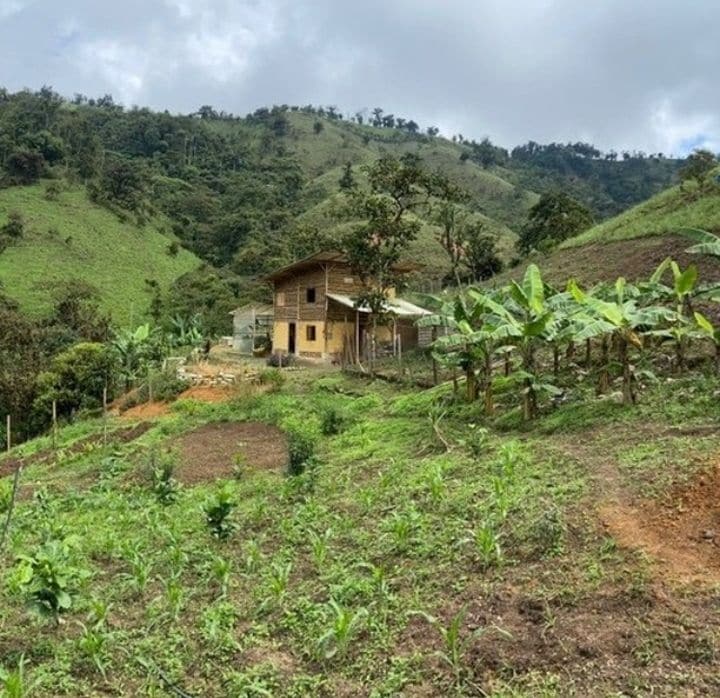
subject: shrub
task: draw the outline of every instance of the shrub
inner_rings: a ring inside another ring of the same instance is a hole
[[[44,193],[45,199],[49,201],[56,201],[58,198],[61,190],[60,185],[57,181],[51,181],[46,185]]]
[[[229,519],[236,505],[233,499],[232,493],[227,485],[220,488],[213,498],[208,501],[204,507],[204,512],[206,517],[206,521],[214,536],[221,540],[227,539],[234,529],[236,525]]]
[[[275,367],[286,367],[295,365],[296,359],[294,355],[290,354],[273,353],[267,358],[266,362],[268,366]]]
[[[323,412],[321,420],[321,430],[324,436],[330,436],[339,434],[346,428],[347,422],[347,417],[342,411],[335,407],[329,407]]]
[[[51,617],[58,623],[60,614],[69,610],[72,606],[79,587],[82,581],[91,575],[88,571],[74,565],[71,556],[71,551],[75,541],[74,537],[61,540],[49,540],[39,547],[33,555],[21,555],[18,559],[20,568],[18,577],[20,586],[26,594],[33,610],[42,615]]]
[[[3,225],[0,229],[0,235],[12,239],[18,239],[22,237],[24,233],[24,220],[22,214],[17,211],[11,211],[8,215],[8,222]]]
[[[273,391],[279,390],[285,382],[285,377],[278,368],[268,368],[261,372],[258,377],[258,382],[262,385],[270,386]]]
[[[285,426],[288,442],[288,475],[295,476],[302,474],[315,455],[315,449],[317,438],[315,432],[300,422]]]
[[[159,459],[154,451],[151,456],[152,478],[153,491],[158,501],[164,505],[168,505],[172,503],[176,500],[179,487],[178,483],[174,478],[175,462],[172,454],[166,453]]]

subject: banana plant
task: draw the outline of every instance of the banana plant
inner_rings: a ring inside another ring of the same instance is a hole
[[[666,309],[657,306],[639,307],[636,294],[632,288],[629,289],[625,279],[621,277],[616,282],[611,296],[612,300],[604,300],[581,290],[573,279],[568,284],[568,290],[579,304],[586,306],[595,315],[595,321],[589,324],[585,330],[579,333],[579,338],[592,335],[607,334],[613,338],[617,347],[622,373],[622,391],[624,404],[634,404],[636,400],[634,385],[634,375],[630,359],[631,347],[642,350],[643,344],[641,332],[656,326],[667,316]]]
[[[546,302],[545,287],[538,266],[530,263],[520,284],[513,280],[508,287],[508,298],[506,303],[502,304],[489,297],[485,299],[484,306],[495,316],[496,328],[494,333],[496,338],[506,344],[512,344],[518,349],[521,359],[521,370],[519,374],[523,385],[522,396],[522,411],[524,420],[532,420],[537,414],[537,401],[539,392],[558,393],[558,388],[540,381],[536,363],[536,352],[539,345],[543,342],[545,333],[553,318],[553,312]]]
[[[493,327],[485,321],[486,309],[482,301],[483,295],[478,292],[467,297],[459,296],[451,304],[445,304],[438,314],[421,319],[417,324],[428,326],[439,326],[449,329],[448,333],[436,339],[433,345],[435,358],[442,363],[459,367],[464,371],[466,379],[466,393],[468,402],[474,402],[478,395],[478,384],[482,386],[485,402],[485,413],[492,414],[494,407],[492,392],[492,358],[494,347]]]
[[[690,228],[684,228],[677,231],[681,234],[696,242],[685,251],[691,254],[701,254],[720,257],[720,237],[706,231],[700,229]]]
[[[653,335],[672,340],[675,348],[675,357],[674,366],[676,371],[682,371],[685,366],[686,355],[688,346],[691,340],[699,335],[696,323],[692,323],[693,305],[692,300],[697,291],[698,271],[695,265],[690,265],[683,271],[673,259],[667,258],[659,266],[650,279],[649,285],[659,292],[661,298],[674,302],[674,311],[668,315],[668,327],[653,331]],[[672,274],[672,286],[667,286],[661,282],[668,269]]]
[[[118,358],[121,372],[125,382],[125,389],[129,390],[142,372],[147,369],[149,364],[161,358],[162,350],[159,334],[155,328],[151,329],[150,324],[144,324],[133,330],[119,330],[112,341],[112,348]]]
[[[715,367],[717,372],[720,373],[720,328],[715,327],[706,317],[695,310],[694,317],[700,335],[709,338],[713,343],[715,354]]]

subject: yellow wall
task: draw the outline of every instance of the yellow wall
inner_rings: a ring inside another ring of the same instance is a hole
[[[324,335],[325,323],[321,321],[313,321],[309,322],[301,321],[294,321],[296,325],[296,352],[300,354],[306,353],[317,354],[323,354],[325,351],[325,339]],[[273,350],[288,353],[289,326],[289,322],[276,320],[274,323],[273,338]],[[307,325],[314,325],[316,329],[314,342],[307,339]],[[342,349],[342,336],[339,337],[339,349],[330,348],[330,342],[335,340],[328,340],[328,353],[333,353]],[[333,339],[335,334],[333,331]]]
[[[282,351],[287,353],[288,347],[288,323],[286,322],[275,321],[273,325],[273,351]]]

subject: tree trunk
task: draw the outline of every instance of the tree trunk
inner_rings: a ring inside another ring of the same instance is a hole
[[[630,405],[635,403],[635,395],[632,383],[632,374],[630,365],[627,340],[622,336],[618,342],[618,351],[619,357],[622,367],[622,382],[623,404]]]
[[[537,413],[537,396],[533,386],[532,376],[534,375],[534,354],[531,347],[525,347],[523,351],[523,370],[531,376],[524,379],[523,383],[524,387],[523,394],[523,418],[527,421],[534,419]]]
[[[676,342],[675,349],[675,372],[680,373],[684,370],[685,366],[685,344],[684,340],[681,336]]]
[[[590,338],[586,339],[585,354],[585,367],[588,368],[590,367],[592,358],[592,342]]]
[[[477,378],[472,363],[469,362],[465,369],[466,379],[467,397],[467,401],[471,403],[477,399]]]
[[[507,377],[510,375],[511,369],[511,363],[510,352],[505,351],[504,362],[504,376]]]
[[[720,373],[720,343],[715,343],[715,367],[717,372]]]
[[[570,361],[574,360],[575,354],[575,343],[571,341],[568,344],[566,355],[567,360]]]
[[[489,352],[488,352],[485,358],[484,393],[485,415],[490,416],[494,414],[494,399],[492,387],[492,358]]]
[[[608,392],[609,388],[609,371],[608,367],[609,361],[609,353],[608,338],[603,335],[601,342],[601,366],[598,381],[598,394],[604,394]]]
[[[560,351],[559,346],[555,343],[553,343],[553,373],[556,378],[558,377],[559,373]]]

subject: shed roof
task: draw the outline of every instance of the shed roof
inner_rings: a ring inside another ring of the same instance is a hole
[[[234,316],[244,314],[249,314],[254,311],[255,315],[264,316],[274,316],[274,307],[269,304],[248,304],[237,308],[230,312],[229,314]]]
[[[429,311],[401,298],[396,298],[386,301],[386,312],[401,317],[419,317],[433,314]],[[355,301],[350,297],[345,295],[333,293],[327,293],[327,297],[337,302],[346,307],[351,308],[363,313],[369,313],[372,311],[366,304],[356,308]]]

